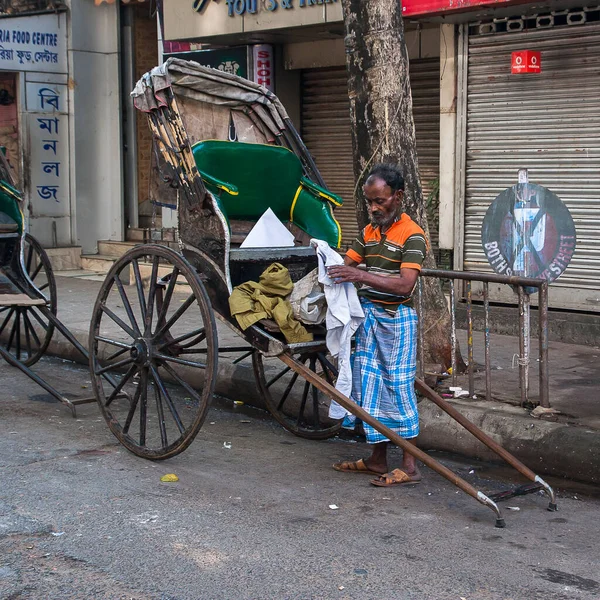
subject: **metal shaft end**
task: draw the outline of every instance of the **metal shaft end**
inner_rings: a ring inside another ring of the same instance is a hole
[[[555,512],[558,511],[557,503],[551,502],[549,502],[548,508],[547,510],[551,512]]]
[[[498,518],[497,520],[496,518],[495,527],[498,528],[505,528],[506,526],[506,524],[504,518]]]

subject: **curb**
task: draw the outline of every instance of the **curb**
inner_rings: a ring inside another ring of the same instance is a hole
[[[595,484],[600,484],[600,432],[582,427],[548,422],[525,416],[520,408],[504,405],[499,408],[456,401],[452,403],[462,414],[535,472]],[[499,461],[499,457],[431,402],[424,399],[418,404],[422,430],[418,439],[420,447],[457,453],[477,459]]]
[[[592,484],[600,484],[600,431],[574,426],[543,421],[525,415],[521,408],[499,403],[467,403],[463,401],[452,401],[453,405],[466,417],[539,475],[551,475]],[[431,402],[424,398],[419,404],[421,432],[417,441],[423,450],[438,450],[456,453],[472,458],[498,462],[499,457]],[[256,383],[252,367],[220,358],[215,393],[229,399],[241,399],[251,406],[266,409]],[[46,354],[83,364],[87,364],[77,350],[58,333],[53,337]],[[71,331],[85,348],[88,344],[88,332]]]

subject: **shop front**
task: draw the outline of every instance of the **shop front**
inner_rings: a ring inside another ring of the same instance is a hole
[[[45,245],[69,245],[72,241],[69,148],[67,73],[66,12],[56,14],[15,17],[0,19],[0,144],[6,148],[7,156],[27,197],[27,213],[29,230]]]
[[[488,206],[500,192],[516,183],[518,169],[528,169],[530,181],[548,188],[566,203],[575,223],[577,243],[571,262],[562,276],[550,286],[550,307],[600,312],[600,79],[600,6],[577,9],[542,11],[520,7],[518,16],[505,16],[479,20],[461,25],[459,53],[464,57],[457,77],[462,87],[458,107],[458,139],[461,150],[458,154],[457,189],[457,267],[467,270],[485,271],[490,269],[481,241],[482,222]],[[513,54],[527,50],[536,54],[541,62],[534,72],[520,73],[511,68]],[[494,290],[496,300],[510,300],[509,294]]]
[[[351,128],[343,36],[341,1],[320,2],[307,1],[254,3],[250,0],[224,3],[207,2],[194,4],[191,0],[164,0],[164,35],[166,40],[222,47],[206,52],[193,52],[177,55],[209,64],[236,50],[248,56],[248,77],[272,89],[281,99],[301,134],[329,189],[345,198],[345,205],[335,210],[336,217],[342,226],[344,246],[350,244],[358,231],[354,198]],[[406,35],[410,58],[410,68],[421,179],[426,196],[435,195],[439,174],[440,87],[440,37],[438,24],[423,28],[409,22]],[[243,60],[237,59],[237,65],[244,65]],[[266,58],[259,55],[266,51]],[[221,60],[222,65],[230,64]]]
[[[119,93],[119,56],[117,11],[115,6],[95,7],[91,0],[72,2],[38,0],[34,2],[14,2],[10,11],[0,13],[0,145],[7,147],[7,155],[18,176],[19,186],[24,192],[23,210],[28,231],[47,248],[56,269],[80,268],[80,245],[87,252],[95,252],[98,239],[122,239],[123,232],[120,142],[121,138]]]

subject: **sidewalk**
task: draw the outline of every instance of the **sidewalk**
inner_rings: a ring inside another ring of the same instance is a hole
[[[583,346],[551,342],[549,347],[550,365],[550,404],[561,412],[556,423],[533,418],[519,406],[518,367],[513,368],[513,355],[518,352],[518,340],[509,336],[492,335],[491,349],[493,392],[494,401],[485,401],[485,374],[477,372],[475,388],[477,399],[452,400],[456,408],[537,472],[572,478],[591,483],[600,483],[600,349]],[[449,451],[484,459],[494,458],[484,446],[428,401],[422,400],[420,406],[422,432],[418,443],[424,448]],[[101,281],[83,279],[67,272],[57,276],[59,317],[87,348],[90,317]],[[224,354],[219,357],[219,375],[215,389],[218,394],[256,406],[263,406],[255,381],[250,357],[238,364],[232,364],[237,355]],[[82,362],[82,357],[59,333],[55,333],[48,354]],[[224,325],[217,321],[220,346],[247,346],[244,342]],[[537,343],[532,340],[531,399],[537,397]],[[474,358],[476,364],[483,365],[483,334],[474,333]],[[460,332],[461,346],[466,357],[465,332]],[[457,384],[468,389],[466,376],[462,376]]]

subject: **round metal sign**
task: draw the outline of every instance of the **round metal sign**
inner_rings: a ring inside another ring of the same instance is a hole
[[[548,279],[549,283],[558,278],[567,267],[575,251],[576,237],[574,222],[568,209],[558,196],[543,186],[529,183],[519,183],[500,193],[487,210],[482,226],[482,245],[487,258],[493,269],[499,274]]]

